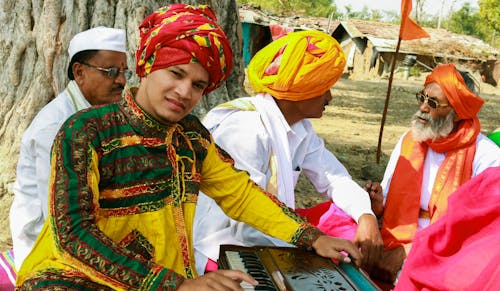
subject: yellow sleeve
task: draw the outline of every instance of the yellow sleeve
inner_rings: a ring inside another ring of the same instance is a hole
[[[320,230],[305,221],[293,211],[271,194],[266,192],[251,180],[247,172],[235,169],[232,160],[222,155],[222,154],[213,142],[208,148],[207,155],[203,163],[202,170],[202,182],[199,189],[215,200],[228,216],[236,220],[244,222],[264,233],[280,239],[298,246],[310,247],[316,238],[323,234]]]

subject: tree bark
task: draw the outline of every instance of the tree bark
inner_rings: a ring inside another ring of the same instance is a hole
[[[416,0],[415,15],[415,19],[416,23],[420,23],[421,20],[422,22],[423,10],[425,4],[425,0]]]
[[[1,245],[10,244],[10,234],[8,213],[13,197],[12,188],[15,178],[15,171],[22,134],[39,110],[64,89],[68,81],[66,72],[69,61],[67,51],[70,39],[78,32],[100,25],[125,29],[127,33],[128,63],[131,69],[136,65],[134,56],[138,37],[138,26],[145,17],[159,7],[172,3],[207,4],[216,12],[219,22],[229,36],[235,57],[235,65],[225,85],[208,96],[204,97],[193,113],[201,116],[216,104],[243,95],[244,69],[241,55],[242,49],[241,30],[236,0],[181,1],[121,0],[0,0],[0,63],[2,67],[0,73],[0,210],[0,252],[4,249]],[[133,86],[139,83],[136,77],[128,84]]]

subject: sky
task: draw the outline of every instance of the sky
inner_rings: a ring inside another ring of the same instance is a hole
[[[399,14],[401,5],[401,0],[334,0],[341,13],[346,11],[342,8],[346,5],[351,5],[353,11],[360,11],[366,5],[369,9],[386,10],[397,11]],[[455,12],[462,7],[465,2],[469,2],[472,7],[478,7],[478,0],[444,0],[443,11],[443,16],[449,13],[451,6]],[[425,0],[424,13],[433,15],[437,15],[441,7],[442,0]],[[415,8],[415,1],[413,0],[413,8]]]

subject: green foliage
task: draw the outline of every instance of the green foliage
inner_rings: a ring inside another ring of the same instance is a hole
[[[384,11],[384,17],[385,21],[391,23],[395,23],[399,24],[401,21],[400,12],[398,11]]]
[[[485,23],[487,27],[492,29],[497,33],[495,34],[500,34],[500,0],[479,0],[479,5],[480,9],[479,14],[481,21]]]
[[[382,11],[378,10],[372,10],[371,13],[371,20],[377,21],[381,21],[384,17],[384,13]]]
[[[500,46],[500,40],[498,36],[500,33],[500,0],[479,0],[479,11],[470,7],[470,3],[465,3],[461,9],[452,14],[446,27],[451,31],[457,33],[475,36],[483,40],[493,46],[499,48]]]
[[[266,10],[276,15],[291,16],[297,15],[304,16],[327,17],[333,13],[333,18],[339,18],[340,15],[337,11],[336,6],[332,6],[331,0],[316,0],[312,1],[294,0],[238,0],[237,3],[259,7],[263,10]]]
[[[449,24],[449,30],[456,33],[476,36],[477,37],[483,37],[482,32],[477,30],[476,23],[479,23],[479,15],[470,5],[470,3],[466,2],[461,9],[455,12],[451,17]]]
[[[479,3],[480,11],[479,13],[481,18],[487,25],[489,27],[496,31],[498,33],[500,33],[500,0],[480,0]]]
[[[327,17],[333,12],[337,13],[337,9],[336,6],[332,6],[330,0],[316,0],[314,1],[290,1],[292,2],[296,2],[297,4],[299,3],[304,6],[306,14],[307,15],[323,17]]]
[[[382,21],[386,21],[390,22],[395,21],[399,18],[399,14],[391,11],[386,11],[374,9],[370,9],[364,5],[361,11],[354,11],[350,5],[347,5],[343,8],[346,10],[345,14],[340,17],[346,19],[352,19],[350,18],[363,20]]]

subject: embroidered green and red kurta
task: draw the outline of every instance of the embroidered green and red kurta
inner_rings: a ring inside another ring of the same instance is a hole
[[[83,288],[124,290],[135,289],[141,290],[174,289],[186,278],[196,277],[192,245],[192,227],[198,191],[202,190],[216,200],[232,218],[244,221],[262,231],[300,246],[308,247],[322,233],[308,224],[283,204],[250,181],[247,173],[233,168],[233,161],[226,153],[215,145],[209,133],[195,116],[189,115],[177,123],[165,125],[158,122],[138,106],[134,99],[136,89],[127,92],[122,102],[78,112],[63,125],[54,142],[52,157],[52,169],[49,196],[49,217],[34,249],[18,273],[18,286],[23,290],[62,286],[74,283]]]

